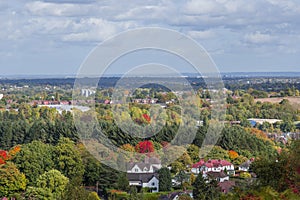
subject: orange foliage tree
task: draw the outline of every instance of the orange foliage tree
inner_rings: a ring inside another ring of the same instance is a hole
[[[134,147],[130,144],[125,144],[121,146],[120,147],[120,148],[126,151],[131,152],[135,152],[135,147]]]
[[[233,160],[237,158],[239,156],[237,152],[233,150],[229,150],[231,151],[228,151],[228,154],[231,160]]]

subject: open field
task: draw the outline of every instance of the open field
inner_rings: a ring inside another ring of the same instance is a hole
[[[273,98],[261,98],[255,99],[255,102],[258,102],[259,101],[263,103],[266,102],[274,103],[278,103],[282,101],[283,99],[287,99],[292,105],[298,107],[296,108],[300,109],[300,97],[277,97]]]

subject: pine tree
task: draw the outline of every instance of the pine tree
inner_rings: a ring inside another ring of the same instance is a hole
[[[159,171],[159,191],[170,191],[172,186],[172,181],[171,174],[168,168],[161,168]]]

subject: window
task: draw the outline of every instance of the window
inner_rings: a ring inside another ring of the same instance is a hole
[[[153,181],[152,186],[155,186],[155,182],[154,183]]]
[[[136,167],[135,172],[138,172],[138,169]]]

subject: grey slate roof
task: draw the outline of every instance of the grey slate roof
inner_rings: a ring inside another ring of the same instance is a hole
[[[239,167],[248,168],[250,167],[251,161],[249,160],[245,162],[240,165],[239,166]]]
[[[149,171],[151,164],[147,163],[140,163],[142,162],[138,163],[134,162],[136,163],[128,163],[127,166],[127,170],[130,170],[136,165],[142,170],[146,167]]]
[[[227,175],[222,171],[220,172],[207,172],[207,174],[209,177],[216,178],[224,178],[229,176]]]
[[[147,183],[154,177],[156,177],[158,180],[158,174],[156,173],[128,173],[127,176],[128,180],[131,181],[141,181],[143,183]]]

